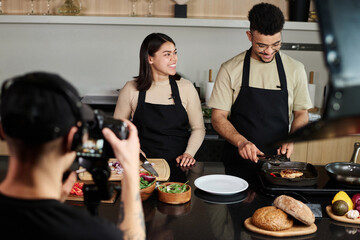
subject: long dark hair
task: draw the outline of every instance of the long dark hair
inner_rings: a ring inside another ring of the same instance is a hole
[[[154,56],[154,54],[158,51],[162,44],[166,42],[170,42],[174,44],[175,46],[175,42],[168,36],[162,33],[152,33],[146,37],[143,41],[140,50],[140,61],[139,74],[136,78],[137,88],[138,91],[144,91],[148,90],[151,86],[153,80],[153,76],[151,67],[148,60],[148,56]]]

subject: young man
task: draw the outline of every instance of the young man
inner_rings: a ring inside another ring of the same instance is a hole
[[[72,145],[75,140],[81,142],[86,133],[79,130],[86,117],[92,114],[91,110],[82,105],[78,94],[74,87],[57,75],[37,72],[24,75],[8,80],[3,84],[1,98],[1,134],[5,139],[8,145],[10,153],[9,165],[6,177],[0,184],[0,223],[3,235],[15,238],[22,236],[35,239],[145,239],[145,233],[141,199],[139,193],[139,141],[136,128],[129,121],[125,121],[129,128],[129,137],[125,140],[119,140],[111,130],[106,128],[102,131],[105,138],[111,145],[118,160],[124,169],[119,217],[119,221],[117,226],[102,219],[92,216],[86,211],[81,211],[63,203],[76,180],[76,172],[71,173],[63,184],[62,177],[72,164],[77,154],[72,149]]]
[[[250,30],[246,32],[252,47],[247,51],[243,52],[224,63],[220,68],[209,104],[212,109],[212,123],[215,130],[226,139],[223,157],[223,161],[228,164],[239,164],[243,175],[250,176],[254,174],[255,164],[259,160],[258,155],[267,154],[285,154],[289,158],[293,151],[293,143],[284,144],[278,148],[273,148],[269,143],[287,135],[289,131],[290,121],[293,114],[293,120],[290,128],[291,132],[308,123],[308,109],[312,107],[308,91],[306,74],[303,64],[280,52],[281,42],[281,33],[284,23],[284,17],[279,7],[266,3],[261,3],[254,6],[249,12]]]

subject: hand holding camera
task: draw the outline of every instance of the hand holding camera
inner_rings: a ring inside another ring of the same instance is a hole
[[[138,182],[139,162],[140,144],[136,128],[130,121],[126,120],[124,122],[128,128],[128,137],[126,141],[121,141],[113,132],[113,131],[107,128],[103,128],[102,132],[107,142],[109,143],[113,150],[114,154],[117,159],[121,164],[124,169],[124,178],[129,177],[129,171],[134,172],[131,176],[135,176]]]
[[[77,156],[87,158],[102,158],[106,159],[115,157],[113,150],[109,144],[104,138],[102,131],[105,128],[109,128],[116,136],[118,138],[122,140],[128,138],[129,132],[128,123],[121,120],[118,120],[106,115],[103,111],[99,110],[94,110],[94,118],[90,121],[86,122],[86,128],[88,132],[88,137],[86,141],[79,144],[76,148]]]

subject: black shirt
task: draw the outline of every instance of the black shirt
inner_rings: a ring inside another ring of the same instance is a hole
[[[32,239],[74,239],[79,240],[84,239],[88,240],[93,239],[123,239],[123,234],[114,224],[103,219],[90,215],[87,211],[78,209],[68,205],[60,203],[59,201],[50,199],[38,200],[27,200],[9,197],[0,194],[0,227],[2,236],[8,236],[14,239],[18,239],[23,236]]]

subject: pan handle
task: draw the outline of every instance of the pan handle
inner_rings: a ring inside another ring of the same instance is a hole
[[[355,142],[354,145],[354,149],[353,154],[351,158],[350,163],[356,163],[356,162],[360,148],[360,142]]]

